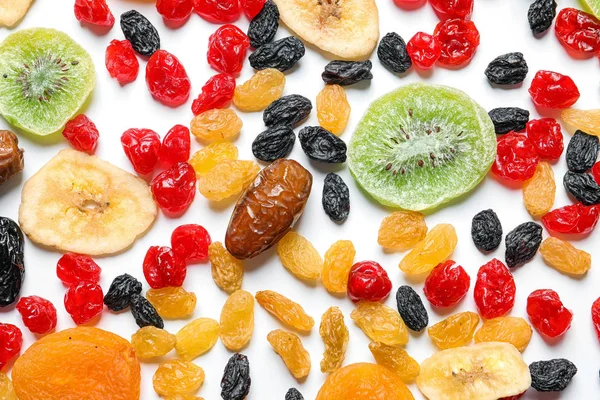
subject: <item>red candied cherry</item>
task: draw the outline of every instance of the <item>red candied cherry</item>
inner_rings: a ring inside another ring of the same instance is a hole
[[[236,84],[235,78],[233,75],[225,73],[221,73],[210,78],[203,86],[201,94],[192,102],[192,110],[195,116],[209,110],[226,107],[231,101],[233,97]]]
[[[65,294],[64,301],[65,308],[72,318],[74,322],[78,325],[88,322],[101,313],[103,308],[103,292],[101,286],[94,282],[86,281],[71,285]]]
[[[189,97],[191,86],[190,80],[184,67],[175,56],[164,50],[158,50],[149,58],[146,68],[146,80],[148,88],[154,98],[166,105],[174,107],[181,105],[186,102]]]
[[[419,69],[426,70],[431,69],[441,55],[441,47],[435,36],[422,32],[418,32],[407,42],[407,51],[412,61]]]
[[[392,288],[392,284],[385,269],[379,264],[373,261],[363,261],[353,265],[350,271],[347,288],[347,292],[350,299],[355,302],[362,301],[376,302],[386,298],[389,294]]]
[[[261,11],[265,4],[267,0],[240,0],[243,11],[249,20],[251,20]]]
[[[499,177],[507,180],[516,181],[525,181],[531,178],[534,174],[539,160],[535,148],[529,139],[524,135],[513,132],[509,132],[498,139],[496,160],[492,166],[492,172]]]
[[[158,12],[165,20],[173,22],[180,23],[186,20],[191,14],[193,6],[192,0],[156,0],[156,8]]]
[[[114,25],[115,19],[105,0],[75,0],[74,11],[77,20],[87,23],[100,26],[111,27]]]
[[[596,162],[592,167],[591,169],[591,173],[595,181],[600,185],[600,162]]]
[[[6,323],[0,323],[0,370],[3,369],[6,364],[20,352],[23,343],[21,330],[17,326]]]
[[[555,33],[562,45],[571,50],[578,52],[596,54],[600,48],[600,21],[590,14],[583,11],[572,8],[564,8],[557,15],[555,26]]]
[[[45,334],[56,328],[57,318],[56,308],[51,302],[43,298],[36,296],[31,296],[27,297],[22,297],[19,301],[16,306],[17,311],[20,313],[24,324],[31,332],[39,334]]]
[[[250,43],[248,36],[235,25],[227,24],[218,28],[209,38],[207,57],[208,62],[211,67],[221,73],[237,74],[241,71]]]
[[[467,21],[460,19],[449,19],[438,23],[433,34],[441,47],[441,54],[438,61],[440,65],[447,66],[459,66],[467,63],[472,59],[480,43],[480,36],[475,24],[471,21]]]
[[[241,8],[239,0],[193,0],[193,5],[194,11],[207,21],[214,23],[229,23],[238,19],[241,14]]]
[[[564,109],[572,106],[577,101],[580,96],[578,88],[570,77],[556,72],[541,70],[536,73],[529,90],[532,100],[536,106],[540,107]]]
[[[112,40],[105,51],[105,65],[111,77],[117,80],[121,85],[135,81],[138,75],[139,69],[139,63],[132,46],[128,40]]]
[[[152,288],[157,289],[165,287],[178,287],[182,286],[186,276],[187,271],[184,259],[177,255],[171,248],[167,247],[152,246],[148,250],[143,262],[143,269],[144,275],[148,283]]]
[[[182,125],[175,125],[167,134],[164,138],[159,153],[159,161],[163,163],[165,166],[170,167],[178,162],[187,162],[190,156],[190,147],[191,145],[190,132],[188,128]]]
[[[535,291],[530,294],[527,300],[527,313],[532,324],[540,333],[551,338],[557,337],[565,333],[570,327],[573,315],[571,311],[565,308],[559,296],[554,290],[548,289],[541,289]]]
[[[177,227],[173,232],[171,238],[171,244],[173,252],[177,254],[187,262],[192,262],[205,261],[208,256],[208,248],[212,241],[208,231],[202,226],[195,224],[187,224]]]
[[[91,154],[95,154],[99,136],[98,130],[95,124],[84,114],[79,114],[73,119],[67,122],[62,133],[66,140],[68,140],[74,149]]]
[[[553,118],[543,118],[541,119],[534,119],[529,121],[526,126],[527,136],[535,148],[537,153],[541,158],[551,160],[558,160],[562,154],[564,149],[563,136],[560,124]]]
[[[506,266],[500,261],[494,258],[479,269],[474,290],[474,298],[480,314],[484,319],[490,319],[503,316],[509,312],[514,306],[516,290],[515,282],[512,274]]]
[[[568,205],[551,211],[544,215],[541,220],[548,231],[566,234],[586,234],[592,231],[598,222],[600,215],[600,209],[598,205],[586,206],[581,203],[577,203],[572,205]]]
[[[600,340],[600,298],[597,298],[592,305],[591,311],[592,317],[592,321],[597,334],[598,339]],[[1,364],[0,367],[1,369]]]
[[[90,256],[73,253],[66,253],[58,260],[56,273],[59,279],[66,285],[73,285],[83,281],[88,281],[98,283],[100,279],[101,269],[95,261]]]
[[[452,260],[449,260],[437,265],[426,278],[424,286],[424,294],[431,304],[437,307],[451,307],[457,304],[466,294],[470,286],[470,278],[466,271],[462,267]]]
[[[436,14],[441,20],[445,20],[455,18],[466,20],[470,20],[474,5],[474,0],[430,0],[430,3]]]
[[[181,213],[187,209],[194,199],[196,191],[196,173],[192,166],[186,162],[178,162],[170,168],[156,176],[152,181],[152,192],[156,201],[162,210],[169,213]]]
[[[152,173],[157,164],[161,145],[160,136],[155,132],[149,129],[128,129],[121,137],[121,142],[126,155],[132,164],[135,171],[141,175],[146,175]]]
[[[400,8],[408,10],[412,10],[416,9],[420,7],[426,3],[426,0],[394,0],[395,5]]]

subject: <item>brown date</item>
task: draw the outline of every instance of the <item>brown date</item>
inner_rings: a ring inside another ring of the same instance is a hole
[[[23,149],[18,148],[18,140],[15,134],[9,131],[4,130],[0,130],[0,186],[14,175],[21,171],[24,167],[23,154]]]

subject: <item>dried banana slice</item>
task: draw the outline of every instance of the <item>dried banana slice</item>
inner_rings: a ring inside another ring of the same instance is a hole
[[[18,23],[25,15],[28,11],[33,0],[0,0],[0,26],[12,27]]]

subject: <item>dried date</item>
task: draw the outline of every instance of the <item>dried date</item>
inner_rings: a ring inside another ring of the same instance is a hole
[[[346,220],[350,211],[350,196],[348,187],[340,176],[334,173],[330,173],[325,177],[322,198],[322,204],[325,212],[333,222],[342,222]]]
[[[377,54],[380,61],[386,68],[395,73],[404,73],[412,66],[412,62],[406,48],[406,44],[402,37],[394,32],[392,32],[385,35],[380,42],[377,50]]]
[[[309,116],[312,109],[312,104],[310,100],[302,95],[292,94],[280,98],[271,103],[264,111],[263,118],[265,125],[269,127],[279,125],[294,127],[303,121]]]
[[[277,32],[279,25],[279,10],[276,4],[272,0],[268,0],[264,5],[262,9],[250,22],[248,30],[248,36],[250,40],[250,45],[255,48],[259,48],[263,45],[272,42]]]
[[[428,314],[419,295],[409,285],[405,285],[398,288],[396,295],[397,308],[401,317],[406,325],[410,330],[419,332],[426,328],[429,322]]]
[[[294,388],[290,388],[287,392],[285,396],[285,400],[304,400],[304,398],[300,392],[296,389]]]
[[[505,242],[506,248],[505,255],[506,263],[509,268],[513,268],[524,264],[532,259],[538,251],[542,241],[542,227],[538,224],[534,222],[527,222],[518,226],[506,235]]]
[[[556,359],[535,362],[531,363],[529,367],[532,381],[531,386],[539,392],[555,392],[564,391],[578,371],[576,366],[568,360],[560,358]]]
[[[336,84],[343,86],[352,85],[364,80],[370,80],[374,77],[371,72],[372,64],[370,60],[362,61],[347,61],[335,60],[327,64],[322,75],[323,81],[327,84]]]
[[[590,135],[580,130],[577,130],[569,142],[566,153],[566,158],[567,166],[570,171],[583,173],[592,168],[592,166],[596,163],[600,149],[599,144],[599,138],[596,136]]]
[[[125,37],[131,44],[134,50],[141,55],[146,56],[150,56],[160,49],[160,38],[158,32],[151,22],[136,10],[132,10],[121,14],[120,21],[121,28]]]
[[[229,360],[225,368],[221,382],[221,397],[225,400],[244,400],[249,393],[251,384],[250,369],[248,358],[244,355],[236,352]]]
[[[567,171],[563,179],[563,184],[568,193],[574,198],[585,205],[589,205],[600,204],[600,187],[591,175],[586,173],[578,173],[570,171]]]
[[[296,135],[290,127],[286,126],[276,126],[268,129],[257,136],[252,144],[252,151],[254,156],[261,161],[272,162],[278,159],[287,157],[291,152],[295,143]]]
[[[134,317],[137,324],[140,328],[147,326],[153,326],[162,329],[164,328],[164,323],[154,307],[146,298],[138,294],[134,294],[131,296],[130,307],[131,312]]]
[[[501,223],[496,213],[491,208],[480,212],[473,217],[471,229],[471,234],[473,242],[478,249],[483,252],[490,252],[496,250],[499,246],[502,240],[503,231]]]
[[[15,302],[20,293],[25,273],[24,258],[24,237],[22,232],[17,223],[10,219],[5,217],[0,217],[0,307],[5,307]]]
[[[312,126],[301,129],[298,136],[304,153],[310,158],[317,161],[328,163],[342,163],[346,161],[346,156],[347,148],[345,142],[322,127]]]
[[[518,84],[524,81],[528,72],[528,66],[521,52],[514,52],[501,55],[491,61],[484,72],[488,80],[492,83],[499,85],[511,85]]]
[[[262,70],[268,68],[274,68],[282,72],[291,68],[305,55],[305,48],[302,42],[296,37],[291,36],[263,45],[249,56],[250,65],[257,70]]]
[[[104,298],[104,304],[112,311],[118,312],[127,308],[130,304],[132,295],[141,293],[142,289],[142,285],[140,281],[128,274],[124,274],[116,277],[111,284],[109,289]]]
[[[13,176],[23,170],[24,164],[23,153],[24,151],[18,147],[18,140],[16,136],[12,131],[0,130],[0,186]]]
[[[525,129],[530,115],[529,111],[516,107],[505,107],[503,108],[497,108],[493,109],[488,113],[494,125],[496,134],[504,134],[513,131],[517,132]]]
[[[528,19],[530,28],[533,34],[540,34],[548,30],[551,26],[556,14],[557,4],[555,0],[536,0],[530,5],[528,12]]]

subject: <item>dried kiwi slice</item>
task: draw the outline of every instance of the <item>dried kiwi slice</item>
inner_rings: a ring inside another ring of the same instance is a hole
[[[65,33],[53,29],[35,28],[19,31],[8,36],[0,45],[0,113],[9,123],[24,130],[40,136],[51,134],[61,129],[69,119],[73,117],[82,106],[95,85],[95,72],[93,63],[88,53]]]
[[[493,125],[486,111],[462,91],[445,86],[415,83],[402,87],[381,97],[370,106],[350,140],[348,156],[349,167],[354,177],[367,192],[383,205],[418,211],[432,209],[472,190],[484,177],[495,159],[496,151],[496,139]]]

